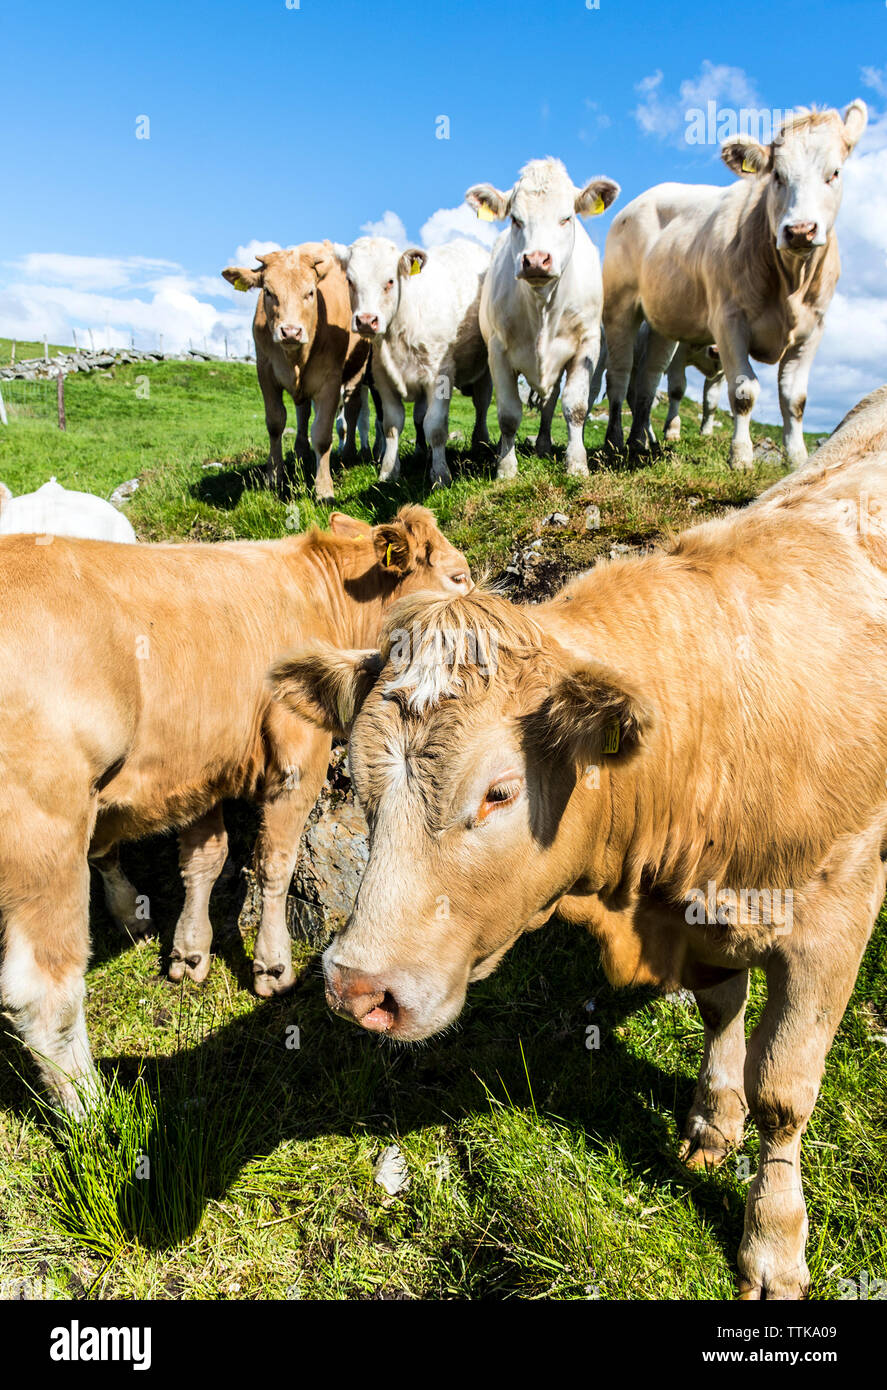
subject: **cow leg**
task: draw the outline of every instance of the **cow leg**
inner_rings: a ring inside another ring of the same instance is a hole
[[[516,476],[518,470],[515,439],[522,417],[522,407],[515,373],[499,340],[493,337],[489,345],[490,368],[495,389],[500,437],[497,479],[508,479]]]
[[[446,458],[446,443],[448,435],[449,412],[453,377],[451,371],[445,371],[436,381],[430,392],[425,399],[426,405],[425,422],[426,436],[431,449],[430,478],[432,488],[451,486],[452,479]]]
[[[18,1031],[34,1057],[50,1096],[69,1116],[80,1119],[102,1095],[90,1052],[84,1012],[84,978],[89,956],[89,871],[86,853],[93,810],[84,795],[82,813],[73,825],[70,820],[80,789],[73,789],[69,800],[61,801],[58,786],[52,788],[54,805],[64,805],[65,818],[47,815],[43,801],[4,786],[3,816],[0,820],[0,913],[4,926],[4,946],[0,979],[0,996]]]
[[[759,1165],[747,1199],[744,1233],[738,1256],[741,1298],[802,1298],[810,1281],[804,1250],[808,1226],[800,1168],[800,1143],[818,1094],[826,1056],[853,989],[859,963],[885,892],[885,866],[879,855],[881,831],[873,855],[871,836],[863,846],[846,844],[824,865],[818,882],[795,896],[790,930],[781,936],[766,965],[768,999],[760,1021],[749,1041],[745,1072],[745,1092],[760,1138]]]
[[[372,455],[374,461],[378,464],[383,459],[385,445],[384,424],[384,411],[381,393],[373,386],[370,391],[375,413],[375,428]]]
[[[333,379],[323,390],[314,401],[315,411],[311,434],[311,443],[315,457],[315,480],[314,487],[317,500],[322,504],[330,504],[334,499],[334,491],[330,467],[333,427],[339,396],[339,389]]]
[[[586,342],[581,345],[577,354],[567,366],[562,395],[562,409],[567,428],[566,469],[568,476],[588,476],[587,457],[584,442],[584,426],[587,415],[593,352],[592,344]]]
[[[680,406],[686,393],[686,350],[682,345],[676,351],[669,366],[667,379],[668,387],[668,407],[664,431],[665,440],[671,442],[679,442],[681,434]]]
[[[808,456],[802,426],[810,371],[823,331],[821,325],[809,338],[788,350],[781,361],[778,374],[778,384],[780,405],[783,421],[783,441],[789,463],[794,469],[805,465]]]
[[[558,382],[542,405],[540,413],[540,425],[535,444],[534,451],[539,458],[551,458],[553,454],[553,444],[551,434],[551,427],[558,400],[560,395],[560,380]]]
[[[362,457],[370,452],[370,430],[371,420],[369,398],[369,389],[364,383],[359,388],[360,407],[357,418],[357,427]]]
[[[713,435],[716,414],[718,407],[721,389],[724,378],[722,371],[717,371],[713,376],[705,378],[703,393],[703,406],[700,433],[704,438]]]
[[[750,433],[751,415],[761,387],[748,357],[749,337],[745,322],[734,315],[723,319],[716,326],[715,336],[728,385],[729,400],[734,422],[729,461],[730,468],[749,469],[753,466],[753,448]]]
[[[650,326],[643,365],[638,371],[631,430],[628,441],[629,453],[647,454],[655,440],[650,418],[661,376],[668,368],[677,347],[676,341],[665,337]]]
[[[262,895],[262,917],[255,945],[253,969],[255,993],[266,998],[283,993],[292,987],[295,980],[291,955],[291,943],[286,920],[286,899],[297,860],[301,836],[308,816],[317,798],[328,768],[331,745],[330,736],[298,722],[296,735],[286,740],[287,768],[280,768],[280,776],[272,777],[262,809],[262,823],[255,856],[256,871]]]
[[[704,1026],[704,1047],[703,1058],[692,1106],[685,1126],[681,1157],[691,1167],[714,1167],[721,1163],[731,1150],[741,1145],[747,1108],[743,1086],[746,1046],[744,1022],[748,985],[748,971],[740,971],[718,985],[694,991]]]
[[[119,846],[115,843],[89,855],[89,863],[101,874],[106,905],[110,914],[123,934],[131,938],[143,937],[152,934],[153,927],[147,898],[139,894],[120,866]]]
[[[604,382],[604,375],[608,359],[606,336],[602,327],[600,338],[599,349],[590,381],[588,407],[589,414],[591,413],[601,394],[601,389]]]
[[[266,425],[269,437],[269,455],[267,467],[267,485],[282,494],[284,482],[282,436],[286,423],[286,409],[283,398],[283,390],[277,381],[269,364],[265,359],[260,359],[257,368],[258,378],[264,401]]]
[[[311,400],[296,404],[297,430],[294,448],[295,455],[303,465],[307,463],[311,454],[309,434],[309,428],[311,413]]]
[[[428,401],[424,395],[420,395],[413,404],[413,421],[415,433],[415,450],[417,455],[423,458],[427,455],[428,447],[425,425],[428,408]]]
[[[345,426],[344,439],[341,450],[342,461],[346,464],[352,464],[358,458],[357,445],[357,438],[358,424],[362,408],[361,389],[358,387],[346,396],[342,412]]]
[[[179,859],[181,876],[186,892],[185,902],[175,929],[169,972],[170,979],[177,982],[186,976],[197,982],[203,981],[209,972],[211,960],[210,953],[213,932],[209,916],[210,895],[227,858],[228,844],[220,803],[179,834]]]
[[[471,393],[475,411],[475,420],[471,443],[471,456],[476,456],[482,450],[490,447],[490,438],[488,430],[487,417],[493,394],[493,383],[489,368],[485,367],[483,374],[472,384]]]
[[[385,446],[380,468],[379,482],[396,482],[400,475],[399,440],[404,426],[405,412],[402,400],[388,384],[379,380],[378,387],[382,402],[382,412]]]
[[[605,442],[609,448],[622,452],[624,440],[622,422],[622,408],[627,396],[634,357],[635,340],[643,317],[641,306],[633,300],[623,300],[609,308],[605,303],[604,322],[608,356],[607,365],[607,394],[609,402],[609,418]]]

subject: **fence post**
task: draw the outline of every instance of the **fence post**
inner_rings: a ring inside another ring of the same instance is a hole
[[[0,424],[5,426],[8,425],[8,421],[4,403],[2,393],[0,390]]]
[[[44,335],[44,361],[49,362],[48,339]]]
[[[16,341],[14,338],[12,341],[10,365],[14,365],[15,361],[16,347]]]
[[[64,397],[64,374],[60,366],[58,373],[57,382],[58,427],[62,430],[66,430],[66,417]]]

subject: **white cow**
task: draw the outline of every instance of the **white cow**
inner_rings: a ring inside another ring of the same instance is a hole
[[[32,493],[14,497],[8,488],[0,482],[0,535],[27,533],[80,537],[135,544],[137,537],[127,518],[109,502],[90,494],[66,489],[53,478]]]
[[[809,373],[841,268],[834,226],[840,204],[842,167],[866,127],[866,104],[856,100],[841,117],[836,110],[795,113],[768,147],[742,135],[724,142],[722,159],[742,179],[728,187],[661,184],[632,201],[615,219],[608,235],[604,264],[604,322],[609,353],[607,386],[610,408],[607,442],[617,450],[623,447],[621,411],[629,383],[635,339],[642,317],[650,324],[646,373],[638,385],[628,450],[646,451],[649,446],[649,413],[660,377],[679,342],[717,345],[727,380],[734,425],[730,462],[736,468],[752,467],[750,416],[760,389],[750,359],[777,364],[785,448],[791,465],[798,468],[807,458],[802,426]]]
[[[479,215],[493,221],[510,217],[511,227],[497,238],[481,298],[480,326],[488,347],[501,433],[498,477],[514,477],[517,471],[515,437],[523,414],[517,381],[521,373],[546,404],[545,413],[550,418],[560,378],[565,371],[562,405],[568,433],[566,460],[568,474],[588,473],[583,435],[591,378],[600,353],[602,286],[598,251],[577,218],[603,212],[619,194],[619,185],[607,177],[592,178],[580,191],[574,186],[561,162],[552,158],[527,163],[511,190],[504,192],[487,183],[475,185],[464,196]],[[549,447],[543,420],[540,448]]]
[[[489,252],[477,243],[463,238],[426,251],[413,247],[401,253],[393,241],[379,237],[361,237],[349,247],[336,247],[348,280],[353,314],[352,329],[373,344],[372,368],[374,384],[382,399],[385,446],[379,481],[393,481],[400,475],[399,440],[404,424],[404,399],[417,403],[417,413],[431,449],[431,485],[445,486],[452,482],[445,453],[451,394],[457,388],[474,397],[476,416],[472,447],[489,442],[486,417],[492,393],[486,348],[477,322],[481,288],[489,263]]]

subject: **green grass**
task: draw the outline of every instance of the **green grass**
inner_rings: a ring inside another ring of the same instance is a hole
[[[750,1126],[740,1160],[713,1174],[687,1172],[675,1157],[701,1054],[702,1028],[695,1010],[647,991],[611,991],[591,940],[560,923],[521,940],[492,978],[472,988],[463,1018],[449,1033],[415,1049],[392,1047],[328,1014],[316,955],[304,941],[294,945],[301,979],[287,1000],[258,1004],[249,992],[251,945],[234,926],[243,889],[236,875],[220,881],[213,898],[217,956],[205,986],[169,985],[157,941],[123,947],[95,891],[88,1016],[93,1046],[110,1091],[105,1109],[79,1130],[51,1123],[34,1092],[35,1074],[13,1037],[0,1031],[0,1280],[27,1279],[58,1297],[282,1299],[731,1298],[746,1187],[743,1159],[754,1169],[757,1137]],[[254,372],[246,366],[165,363],[68,380],[68,433],[60,434],[49,417],[15,414],[0,435],[0,476],[19,492],[54,474],[65,484],[106,494],[127,477],[142,477],[130,514],[142,538],[280,535],[292,524],[324,519],[297,478],[291,499],[273,499],[257,483],[266,445]],[[337,474],[338,506],[371,519],[389,516],[405,499],[426,501],[475,565],[499,573],[515,548],[538,535],[548,580],[589,564],[615,543],[640,543],[752,497],[782,471],[772,465],[741,476],[726,469],[727,428],[709,442],[698,438],[698,409],[686,404],[683,443],[643,469],[610,468],[600,450],[602,423],[590,427],[592,475],[567,481],[560,458],[542,463],[524,455],[516,482],[496,483],[491,461],[470,462],[453,442],[454,488],[429,496],[407,424],[402,484],[380,489],[369,463]],[[814,1297],[835,1298],[842,1278],[887,1274],[887,1046],[887,924],[881,918],[835,1044],[803,1151]],[[152,906],[166,946],[182,900],[173,839],[164,837],[124,848],[125,866]],[[410,1185],[393,1199],[372,1179],[375,1158],[396,1141],[409,1167]],[[246,863],[256,825],[250,808],[226,808],[234,862]],[[458,396],[450,427],[468,437],[471,407]],[[540,523],[554,509],[567,512],[571,525],[556,533]],[[602,1030],[599,1051],[584,1046],[590,1017]],[[753,1024],[764,1000],[756,978],[749,1013]],[[600,529],[585,529],[586,508],[600,507]],[[150,398],[135,396],[136,376],[148,375]],[[534,434],[538,417],[527,415],[522,435]]]

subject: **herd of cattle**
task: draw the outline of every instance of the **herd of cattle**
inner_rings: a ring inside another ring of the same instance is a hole
[[[269,481],[283,487],[284,391],[297,403],[297,454],[307,457],[311,405],[316,494],[327,502],[334,496],[329,455],[340,398],[345,418],[344,460],[354,458],[359,417],[371,388],[384,439],[379,480],[396,480],[405,401],[413,402],[419,447],[429,447],[432,486],[451,482],[445,451],[452,390],[471,395],[477,415],[471,447],[488,442],[486,418],[494,386],[500,432],[498,477],[515,476],[515,440],[523,411],[517,383],[522,375],[543,402],[537,452],[551,453],[550,425],[560,395],[567,429],[566,472],[587,474],[584,425],[607,370],[608,447],[623,449],[622,404],[632,407],[629,452],[645,453],[654,440],[649,417],[662,373],[669,371],[668,439],[678,438],[687,362],[700,367],[707,379],[704,423],[709,426],[721,381],[726,377],[734,425],[729,462],[736,468],[751,467],[750,417],[760,388],[750,359],[777,364],[784,444],[790,465],[798,468],[807,458],[802,427],[809,373],[841,268],[834,225],[841,200],[841,169],[866,127],[866,106],[857,99],[844,111],[803,111],[792,116],[769,147],[742,135],[725,142],[721,156],[740,181],[727,187],[662,183],[636,198],[613,220],[603,262],[579,219],[606,211],[621,191],[611,178],[597,177],[578,190],[558,159],[532,160],[508,192],[483,182],[467,190],[466,201],[487,221],[511,221],[490,252],[464,238],[427,250],[400,250],[386,237],[361,237],[350,246],[318,241],[258,257],[258,267],[227,267],[222,275],[239,290],[259,289],[253,331],[270,444]]]
[[[718,1164],[741,1141],[748,1112],[760,1131],[761,1161],[750,1189],[738,1270],[744,1297],[800,1297],[808,1286],[799,1146],[887,879],[887,386],[856,407],[816,455],[740,513],[690,529],[662,552],[598,565],[545,604],[521,606],[476,588],[467,563],[421,506],[404,506],[392,522],[374,526],[334,511],[328,528],[272,541],[140,545],[114,508],[51,483],[26,499],[0,491],[0,917],[4,933],[0,993],[56,1104],[78,1118],[101,1096],[85,1024],[90,864],[100,870],[110,913],[129,937],[151,929],[150,912],[118,861],[119,843],[170,829],[178,832],[185,899],[172,942],[170,976],[203,981],[211,965],[210,894],[228,855],[222,800],[251,799],[262,811],[255,863],[263,902],[252,967],[259,996],[281,995],[295,981],[284,909],[303,827],[326,774],[333,737],[348,737],[350,773],[371,829],[370,857],[351,919],[323,956],[328,1002],[370,1031],[408,1040],[429,1037],[459,1016],[469,983],[489,975],[518,936],[559,914],[595,935],[610,980],[693,989],[705,1024],[704,1056],[683,1146],[689,1164]],[[447,384],[473,393],[481,439],[493,375],[501,425],[500,472],[513,473],[521,374],[540,395],[548,424],[562,379],[571,471],[586,469],[582,431],[601,356],[601,308],[609,350],[610,442],[621,445],[621,404],[631,385],[634,445],[649,447],[652,394],[677,342],[676,392],[688,361],[727,377],[735,421],[733,464],[748,464],[748,419],[757,387],[748,355],[779,361],[789,459],[802,464],[803,386],[838,270],[834,230],[841,165],[864,127],[865,109],[855,102],[841,119],[835,111],[801,116],[768,148],[731,140],[725,157],[749,178],[726,190],[662,186],[634,201],[612,225],[602,281],[595,248],[575,219],[613,201],[617,185],[598,178],[577,193],[555,160],[529,164],[510,193],[479,184],[467,196],[483,214],[512,218],[491,259],[473,242],[402,253],[378,237],[274,253],[226,276],[261,289],[254,327],[276,478],[282,471],[283,390],[314,406],[319,491],[329,487],[329,441],[343,388],[352,443],[368,367],[383,404],[385,476],[395,477],[404,398],[422,403],[435,481],[446,482]],[[750,967],[766,971],[769,1002],[746,1047],[744,1013]]]

